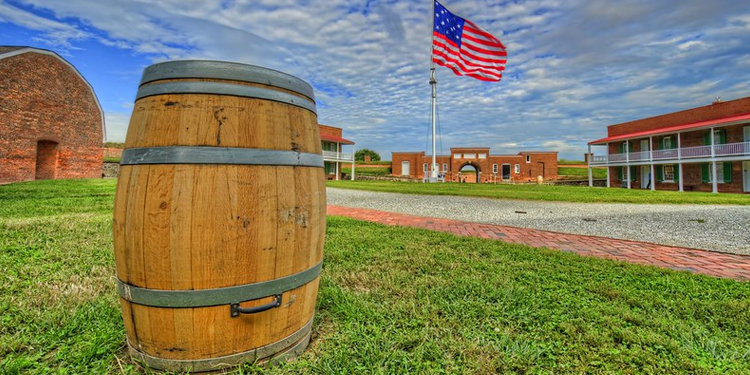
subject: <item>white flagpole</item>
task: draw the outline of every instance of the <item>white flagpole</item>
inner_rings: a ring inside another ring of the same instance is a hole
[[[431,16],[433,20],[433,26],[430,31],[430,42],[431,46],[430,61],[430,82],[432,94],[431,104],[432,114],[432,158],[431,169],[430,182],[437,182],[438,173],[436,159],[436,103],[437,91],[436,87],[437,83],[435,72],[435,64],[432,57],[434,46],[432,40],[433,38],[435,14],[435,0],[431,0],[432,4],[432,9]]]

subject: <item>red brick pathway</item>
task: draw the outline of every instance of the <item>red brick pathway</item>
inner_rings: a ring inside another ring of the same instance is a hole
[[[707,275],[745,281],[750,281],[750,256],[730,254],[610,238],[570,234],[465,221],[426,217],[367,209],[327,205],[327,215],[341,216],[388,225],[405,226],[452,233],[463,236],[471,236],[537,247],[543,247],[585,255],[618,260],[679,270],[684,270]]]

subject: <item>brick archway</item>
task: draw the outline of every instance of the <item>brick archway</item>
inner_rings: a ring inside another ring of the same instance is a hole
[[[463,182],[472,183],[481,183],[481,167],[477,163],[471,162],[463,162],[457,170],[458,171],[457,175],[459,179],[458,183],[459,182]],[[462,176],[461,172],[466,166],[471,166],[476,170],[474,176]],[[470,181],[471,177],[473,177],[473,181]]]

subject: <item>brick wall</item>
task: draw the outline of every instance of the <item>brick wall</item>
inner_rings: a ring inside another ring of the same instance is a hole
[[[448,171],[445,175],[447,181],[458,182],[464,180],[468,182],[476,182],[476,174],[459,174],[460,169],[470,165],[480,172],[479,177],[482,182],[490,182],[502,179],[502,164],[510,165],[511,180],[520,182],[531,181],[536,181],[538,176],[543,176],[544,180],[554,180],[558,179],[557,168],[557,152],[522,152],[516,155],[489,155],[489,148],[451,148],[451,155],[437,155],[436,160],[441,174],[443,174],[443,165],[448,163]],[[431,155],[425,155],[425,152],[414,152],[410,153],[394,152],[392,156],[392,175],[397,176],[402,175],[402,162],[408,161],[410,167],[409,176],[414,179],[421,179],[425,176],[423,172],[425,163],[428,169],[432,161]],[[493,164],[497,164],[498,173],[493,176]],[[519,165],[519,173],[515,173],[515,165]],[[529,163],[526,163],[526,156],[529,156]]]
[[[318,125],[319,129],[320,135],[329,135],[335,137],[341,138],[343,133],[343,132],[342,128],[334,127],[320,124]]]
[[[2,101],[0,108],[0,183],[4,183],[36,179],[39,168],[39,178],[94,178],[102,176],[102,115],[93,92],[77,72],[58,57],[42,53],[28,52],[0,60],[0,93]],[[37,168],[37,157],[41,162]],[[37,148],[42,143],[42,149]],[[56,143],[54,148],[49,146]]]
[[[395,176],[405,176],[407,173],[412,179],[422,178],[422,158],[425,153],[421,152],[405,153],[399,152],[394,152],[392,155],[392,174]],[[409,161],[409,171],[402,171],[403,161]]]

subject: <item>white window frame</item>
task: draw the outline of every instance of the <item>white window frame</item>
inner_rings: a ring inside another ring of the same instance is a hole
[[[402,168],[401,175],[404,176],[410,176],[410,162],[405,160],[403,162],[402,160],[401,167]]]
[[[662,168],[662,182],[666,182],[673,183],[674,181],[674,165],[663,165]],[[672,170],[670,171],[672,172],[668,172],[668,169]]]
[[[520,164],[515,164],[514,166],[514,170],[515,174],[520,174]]]
[[[531,155],[526,155],[526,163],[531,163]]]
[[[486,153],[479,153],[478,156],[479,159],[486,159],[487,156]]]
[[[474,159],[476,158],[476,154],[474,153],[470,153],[472,154],[464,154],[464,158],[467,159]]]
[[[448,170],[448,163],[443,163],[443,172],[447,172]]]
[[[428,165],[427,163],[423,163],[423,173],[426,173],[428,170]]]
[[[498,174],[498,164],[494,163],[496,164],[493,164],[493,174]]]
[[[458,153],[457,153],[455,154],[454,155],[454,159],[458,159],[462,158],[462,154]]]

